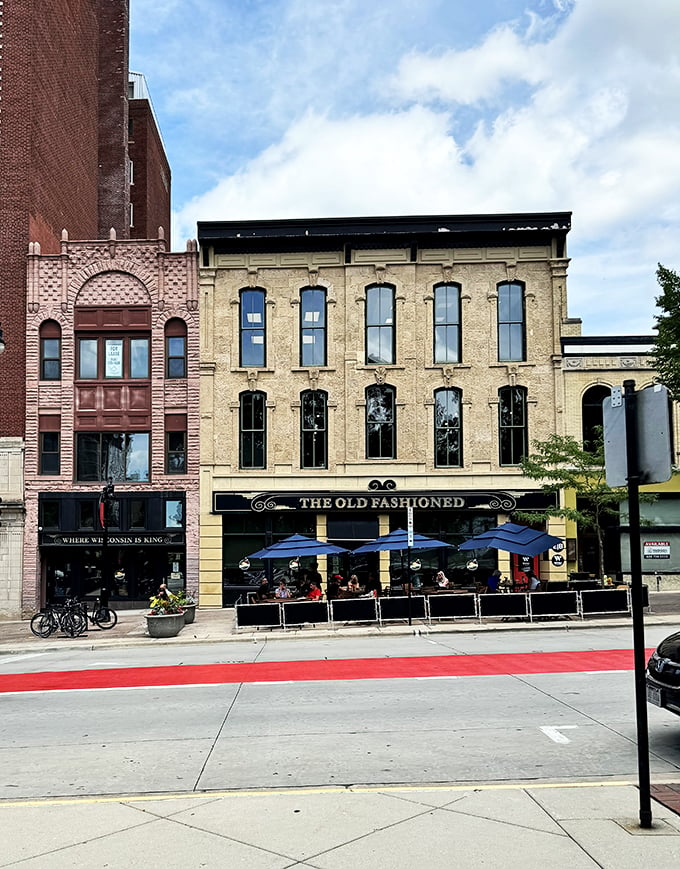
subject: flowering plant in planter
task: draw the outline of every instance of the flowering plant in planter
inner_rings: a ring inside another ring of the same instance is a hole
[[[185,589],[180,589],[174,596],[176,600],[182,607],[187,606],[192,606],[196,604],[195,598],[189,593],[187,593]]]
[[[150,610],[149,615],[174,615],[183,613],[183,609],[177,597],[173,595],[167,598],[156,596],[150,598]]]

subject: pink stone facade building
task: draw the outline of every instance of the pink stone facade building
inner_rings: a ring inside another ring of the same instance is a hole
[[[41,255],[38,243],[29,245],[27,298],[25,499],[26,507],[22,609],[25,614],[71,590],[84,598],[108,593],[113,607],[143,606],[161,582],[196,593],[198,588],[199,444],[199,341],[197,251],[195,242],[189,242],[185,253],[167,253],[164,238],[149,240],[116,239],[114,230],[105,241],[70,241],[64,231],[59,255]],[[108,482],[113,484],[113,497],[105,511],[100,502]]]

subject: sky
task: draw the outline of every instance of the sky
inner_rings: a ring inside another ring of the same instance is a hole
[[[173,250],[184,250],[187,239],[197,237],[196,221],[382,215],[484,214],[547,211],[573,211],[568,243],[568,316],[583,319],[583,335],[652,334],[655,321],[658,262],[680,272],[680,2],[673,0],[481,0],[131,0],[130,69],[144,73],[172,169]]]

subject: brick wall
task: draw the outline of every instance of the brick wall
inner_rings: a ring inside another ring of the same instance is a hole
[[[131,134],[129,140],[129,155],[133,165],[133,183],[130,188],[130,196],[134,217],[130,232],[131,238],[149,238],[155,236],[160,225],[170,237],[170,169],[150,105],[147,100],[138,99],[129,102],[129,116],[131,124]]]

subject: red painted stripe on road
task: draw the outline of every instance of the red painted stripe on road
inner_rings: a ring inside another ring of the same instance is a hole
[[[633,653],[631,649],[614,650],[468,655],[272,662],[268,663],[219,664],[67,671],[0,675],[0,693],[137,687],[224,684],[262,682],[351,680],[504,675],[520,675],[633,669]]]

